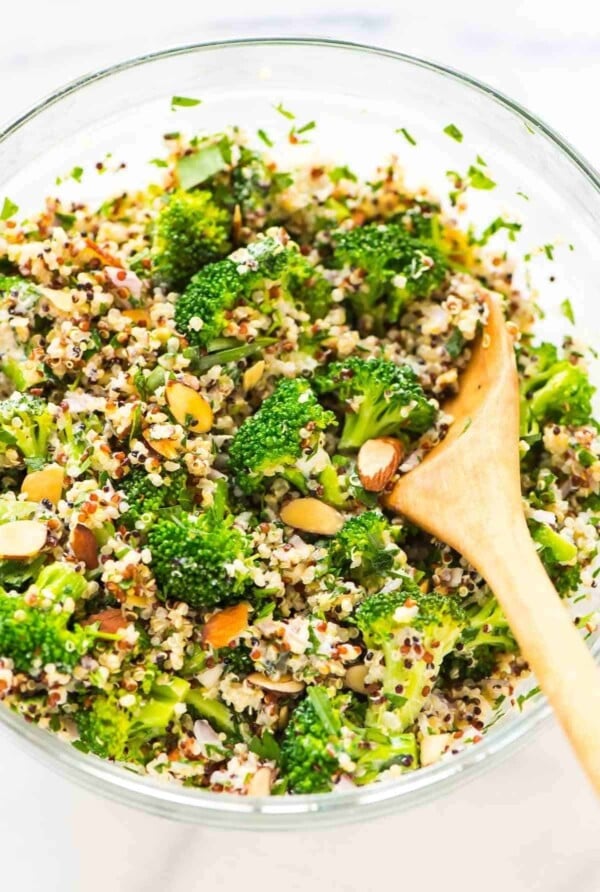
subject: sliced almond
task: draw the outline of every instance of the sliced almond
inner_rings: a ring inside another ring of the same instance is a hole
[[[248,785],[247,795],[254,796],[269,796],[270,794],[273,781],[273,772],[267,767],[263,766],[254,774]]]
[[[247,676],[247,681],[256,686],[268,691],[272,691],[278,693],[285,693],[294,694],[299,693],[304,690],[305,684],[290,677],[284,677],[276,681],[261,673],[255,672]]]
[[[265,361],[261,359],[254,364],[244,372],[243,379],[243,390],[248,391],[255,387],[262,377],[266,366]]]
[[[70,541],[71,548],[78,561],[82,561],[88,570],[96,569],[99,565],[98,548],[98,543],[93,533],[89,528],[82,524],[77,524],[71,534]]]
[[[32,472],[26,475],[21,486],[21,492],[26,495],[29,500],[34,501],[38,501],[47,500],[56,505],[61,498],[64,482],[64,470],[57,465],[49,465],[41,470]]]
[[[453,735],[449,733],[441,733],[443,734],[425,735],[421,738],[420,745],[420,758],[421,766],[424,767],[435,763],[440,759],[452,744]]]
[[[148,327],[151,321],[149,309],[145,308],[134,308],[130,309],[124,309],[121,314],[136,324],[142,324]]]
[[[361,694],[368,694],[367,690],[365,686],[365,678],[369,668],[363,664],[357,664],[347,669],[344,679],[344,683],[347,688]]]
[[[181,446],[180,438],[176,437],[160,438],[153,438],[153,425],[143,431],[142,435],[148,444],[160,455],[170,460],[174,460],[178,457]]]
[[[360,448],[357,458],[357,467],[359,476],[364,489],[371,492],[380,492],[384,490],[387,484],[395,473],[404,455],[404,446],[398,439],[388,437],[367,440]]]
[[[99,631],[107,633],[114,634],[129,624],[128,620],[124,616],[120,608],[108,608],[90,616],[82,625],[89,625],[98,624]]]
[[[26,559],[39,553],[44,547],[46,543],[48,530],[45,524],[39,521],[31,520],[19,520],[0,525],[0,557],[6,559]]]
[[[62,314],[69,315],[73,314],[75,305],[72,294],[68,291],[53,289],[46,287],[41,287],[40,290],[45,298],[50,302],[54,310]]]
[[[213,413],[211,407],[204,397],[192,388],[178,381],[169,381],[166,388],[166,399],[172,414],[179,424],[188,427],[193,433],[205,433],[211,429],[213,422]]]
[[[318,499],[311,497],[294,499],[283,506],[280,513],[281,520],[286,524],[300,530],[320,535],[333,536],[341,529],[344,523],[343,516],[334,508]]]
[[[249,609],[249,604],[241,603],[220,611],[211,616],[202,629],[202,640],[215,648],[226,647],[234,640],[248,627]]]

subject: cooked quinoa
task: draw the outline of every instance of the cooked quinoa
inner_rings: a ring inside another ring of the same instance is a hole
[[[483,580],[457,553],[383,508],[384,493],[443,437],[452,421],[442,406],[456,391],[486,317],[486,295],[499,292],[514,333],[523,398],[521,442],[523,506],[541,557],[561,596],[575,603],[583,634],[595,630],[592,602],[600,509],[600,442],[582,346],[569,337],[558,347],[537,342],[533,333],[537,311],[532,296],[514,288],[512,261],[480,245],[430,194],[409,191],[396,158],[364,182],[347,168],[319,164],[285,172],[234,129],[210,138],[167,138],[163,184],[109,198],[100,208],[48,198],[39,215],[0,221],[0,468],[0,700],[9,708],[80,749],[186,785],[241,795],[326,792],[343,785],[382,781],[431,764],[483,739],[486,729],[517,696],[516,687],[528,671],[499,606]],[[377,480],[369,473],[368,452],[385,457]]]

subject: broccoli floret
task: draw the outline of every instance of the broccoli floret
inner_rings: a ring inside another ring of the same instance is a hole
[[[191,278],[203,266],[227,255],[232,248],[229,240],[231,224],[230,214],[215,203],[210,192],[178,190],[168,196],[154,225],[152,252],[152,274],[155,281],[177,291],[183,290]]]
[[[237,483],[244,493],[249,494],[263,488],[274,476],[283,476],[300,489],[305,490],[305,477],[311,474],[311,460],[322,454],[325,465],[330,461],[322,449],[323,432],[328,426],[335,423],[335,416],[320,406],[308,382],[303,379],[281,379],[271,397],[267,398],[257,412],[244,421],[232,440],[229,455],[229,465]]]
[[[227,672],[235,675],[241,678],[251,673],[254,669],[254,663],[251,657],[251,648],[242,641],[233,647],[225,647],[218,649],[215,655],[217,659],[222,661],[225,665]]]
[[[370,782],[380,773],[395,764],[410,770],[417,767],[417,749],[414,734],[384,735],[361,725],[360,708],[351,694],[335,694],[331,697],[325,687],[313,686],[308,689],[307,697],[295,708],[285,733],[281,748],[282,770],[293,793],[314,793],[329,792],[338,776],[343,773],[351,775],[357,784]]]
[[[17,310],[20,314],[28,312],[36,306],[40,298],[41,293],[35,284],[18,276],[5,276],[0,274],[0,302],[3,303],[10,300],[10,308],[13,312]]]
[[[331,288],[324,278],[300,252],[298,246],[279,230],[269,230],[246,248],[239,250],[226,259],[213,264],[209,264],[193,277],[185,291],[177,300],[175,311],[176,326],[192,344],[205,347],[222,335],[227,323],[228,315],[237,305],[247,304],[272,315],[273,294],[296,301],[315,319],[327,312],[330,301]]]
[[[101,433],[104,425],[101,416],[91,412],[81,413],[81,417],[63,405],[59,408],[56,418],[56,438],[53,456],[58,463],[67,467],[73,476],[86,469],[88,457],[93,448],[93,435]]]
[[[560,595],[564,597],[576,593],[581,585],[581,568],[577,561],[577,546],[548,525],[530,519],[528,523],[533,540],[537,544],[539,556],[547,572]]]
[[[365,643],[375,656],[383,659],[383,676],[379,700],[371,703],[367,712],[366,725],[387,731],[402,732],[414,723],[437,679],[443,659],[454,647],[459,638],[465,623],[465,613],[455,597],[434,594],[424,595],[413,581],[406,577],[399,589],[371,595],[360,603],[355,613],[355,621],[363,636]]]
[[[163,736],[175,715],[175,707],[184,700],[189,691],[189,682],[175,676],[163,684],[156,684],[152,687],[149,698],[144,702],[138,702],[132,707],[123,707],[114,693],[95,697],[89,708],[80,708],[75,717],[80,741],[86,749],[102,757],[117,760],[129,759],[135,761],[143,757],[141,748],[152,739]]]
[[[250,543],[246,535],[233,526],[233,517],[226,515],[223,496],[219,493],[212,508],[201,515],[179,513],[158,519],[148,532],[148,543],[152,556],[151,564],[162,598],[173,598],[184,601],[195,607],[206,608],[239,600],[250,583],[249,561]],[[230,569],[234,562],[245,569]]]
[[[381,359],[365,359],[358,357],[351,357],[345,360],[332,363],[316,374],[312,383],[318,394],[332,394],[341,402],[346,414],[339,446],[342,450],[358,449],[366,440],[405,431],[409,433],[422,433],[432,425],[436,412],[434,404],[427,399],[414,371],[408,366]]]
[[[330,571],[341,577],[353,579],[359,585],[369,588],[380,586],[390,574],[394,567],[401,567],[405,559],[404,554],[397,543],[402,528],[392,526],[381,512],[373,510],[364,512],[347,520],[342,528],[333,538],[329,546],[327,560]]]
[[[87,652],[98,636],[93,630],[76,625],[71,629],[67,628],[76,602],[83,594],[87,585],[85,578],[66,563],[53,563],[43,568],[36,580],[35,587],[22,596],[0,590],[0,655],[12,659],[17,670],[29,672],[37,665],[55,664],[59,669],[69,671],[76,665],[82,655]]]
[[[482,603],[476,602],[465,607],[466,622],[464,628],[453,652],[447,658],[444,665],[444,676],[451,681],[467,678],[478,680],[492,675],[500,655],[515,652],[518,647],[503,611],[495,597],[491,595]]]
[[[574,365],[567,359],[559,360],[556,347],[548,343],[543,343],[537,347],[529,346],[522,351],[519,358],[522,366],[524,357],[531,360],[521,380],[521,436],[534,441],[539,438],[541,428],[548,423],[555,423],[569,425],[584,425],[592,419],[592,399],[595,389],[589,379],[587,372],[580,366]]]
[[[348,266],[363,273],[364,278],[357,290],[349,294],[348,298],[358,320],[369,317],[378,328],[398,321],[406,304],[415,299],[428,297],[443,285],[449,265],[442,253],[431,244],[414,237],[400,225],[373,223],[347,231],[340,231],[334,235],[334,261],[338,267]]]
[[[188,478],[186,472],[182,470],[176,471],[171,474],[165,474],[162,485],[158,486],[154,483],[146,471],[141,468],[135,468],[119,483],[119,487],[125,497],[128,508],[120,517],[120,523],[130,529],[144,530],[153,523],[164,508],[173,508],[178,507],[185,511],[190,511],[193,506],[193,498],[188,485]]]
[[[46,462],[50,437],[54,426],[53,415],[48,405],[44,400],[23,393],[15,392],[8,398],[0,402],[0,463],[10,462],[6,453],[11,450],[21,457],[25,465],[31,470],[40,469]]]

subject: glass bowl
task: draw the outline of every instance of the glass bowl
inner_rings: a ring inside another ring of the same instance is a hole
[[[561,138],[525,109],[476,80],[438,65],[393,52],[338,42],[294,39],[237,41],[180,48],[136,59],[86,77],[63,88],[5,128],[0,135],[0,204],[6,195],[24,211],[35,208],[46,194],[102,200],[111,192],[147,183],[156,172],[147,162],[161,153],[163,133],[211,131],[236,123],[253,135],[260,128],[301,157],[314,152],[367,172],[392,151],[406,163],[410,183],[429,183],[442,196],[448,192],[447,170],[464,171],[479,158],[497,188],[474,192],[467,212],[475,227],[501,217],[523,224],[513,249],[532,255],[528,273],[546,313],[541,332],[559,338],[569,325],[557,312],[564,298],[570,298],[578,325],[587,336],[598,339],[597,258],[600,254],[600,181],[595,171]],[[289,829],[361,820],[418,805],[460,784],[514,751],[550,713],[546,701],[539,695],[501,718],[479,743],[446,760],[393,781],[322,795],[263,798],[244,798],[199,791],[137,774],[79,751],[5,709],[0,709],[0,722],[37,756],[79,784],[126,804],[170,818],[225,827]],[[280,103],[294,112],[297,127],[316,120],[318,126],[305,132],[312,144],[291,147],[285,137],[291,122],[274,108]],[[173,95],[201,98],[200,106],[170,108]],[[465,135],[461,142],[449,137],[443,128],[452,123]],[[84,169],[81,185],[67,177],[76,165]],[[110,171],[100,178],[94,165],[101,160]],[[598,654],[600,641],[591,639],[589,644]]]

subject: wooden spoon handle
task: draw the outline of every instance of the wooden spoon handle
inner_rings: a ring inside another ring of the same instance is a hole
[[[522,651],[596,790],[600,795],[600,672],[546,573],[537,553],[524,520],[514,518],[515,522],[500,548],[481,549],[486,554],[478,569],[491,586],[503,608]]]

